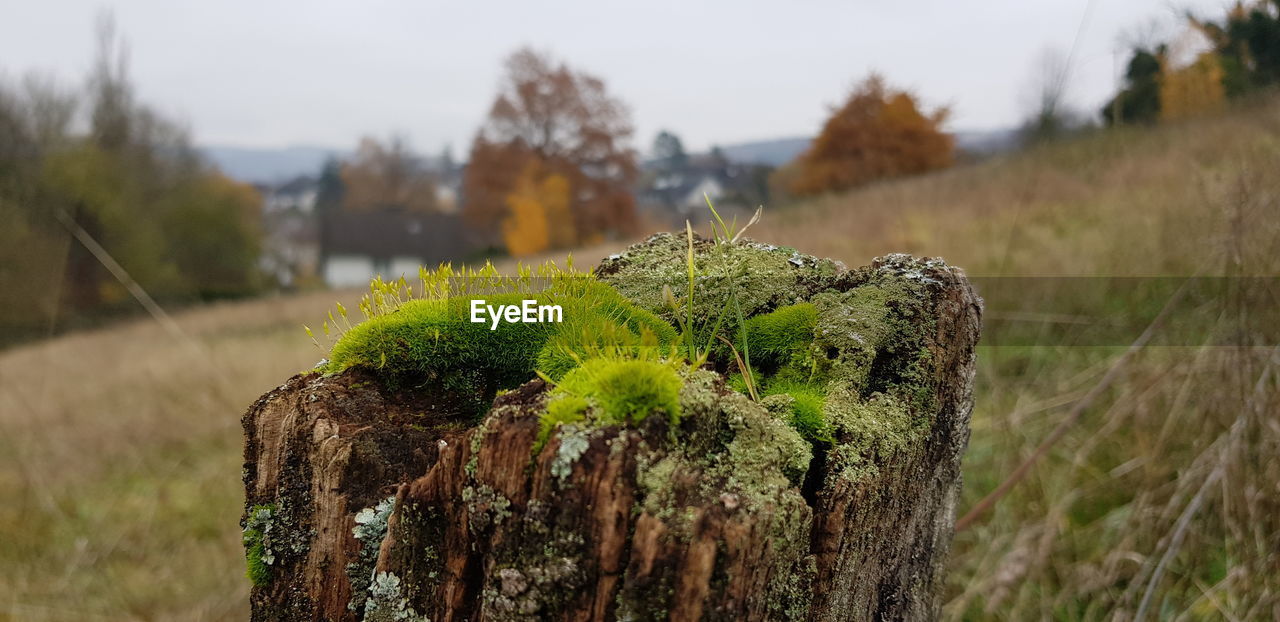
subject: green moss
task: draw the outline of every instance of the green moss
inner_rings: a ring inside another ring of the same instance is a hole
[[[427,385],[445,391],[459,406],[462,415],[481,414],[497,391],[516,387],[532,378],[535,370],[542,367],[551,378],[560,378],[596,349],[609,348],[636,349],[670,343],[675,339],[675,329],[655,315],[633,305],[610,286],[586,275],[554,277],[543,291],[536,293],[501,293],[406,301],[349,329],[334,345],[323,371],[334,373],[357,366],[375,370],[391,387]],[[563,310],[563,323],[502,323],[493,331],[490,324],[470,322],[471,300],[484,299],[488,305],[520,305],[523,300],[536,300],[539,305],[560,305]]]
[[[752,365],[774,370],[792,361],[798,351],[805,352],[812,342],[818,317],[817,309],[812,303],[804,302],[776,309],[772,312],[748,318],[743,332],[750,349]]]
[[[470,322],[471,296],[440,300],[415,300],[403,304],[396,312],[372,318],[352,328],[333,346],[326,371],[337,372],[352,367],[361,366],[373,369],[394,385],[426,381],[436,383],[446,390],[468,393],[480,388],[491,392],[527,381],[532,372],[532,362],[548,336],[550,324],[522,323],[504,324],[492,331],[487,323]],[[518,305],[528,296],[523,294],[497,294],[480,298],[492,305]],[[542,297],[536,297],[540,304],[547,304]]]
[[[597,425],[624,424],[637,425],[648,416],[656,413],[666,416],[674,427],[680,419],[679,393],[683,383],[675,365],[657,360],[635,359],[616,357],[602,357],[587,360],[567,373],[554,389],[546,411],[541,418],[541,437],[542,442],[559,425],[589,419]]]
[[[547,403],[547,409],[540,419],[540,427],[538,439],[533,448],[533,453],[539,453],[552,432],[560,426],[577,423],[583,420],[590,405],[586,397],[564,393],[560,393],[553,396]]]
[[[592,359],[566,376],[558,388],[572,395],[579,395],[595,402],[601,422],[637,424],[650,414],[665,414],[673,425],[680,419],[679,391],[683,384],[675,368],[670,365],[654,361],[636,360]]]
[[[786,396],[790,399],[788,404],[786,422],[809,442],[834,442],[832,427],[824,412],[826,399],[825,390],[818,386],[787,381],[768,383],[764,396]]]
[[[247,549],[246,554],[247,565],[246,576],[256,588],[266,585],[270,579],[270,567],[262,560],[265,551],[259,532],[245,532]]]
[[[694,301],[695,333],[703,339],[723,314],[722,334],[731,336],[738,333],[736,311],[729,304],[735,297],[744,318],[803,301],[813,292],[825,288],[840,269],[836,262],[818,259],[774,246],[748,241],[731,244],[718,244],[695,236],[695,263],[697,272]],[[678,313],[672,310],[663,294],[664,286],[668,287],[678,296],[685,296],[688,287],[687,242],[685,238],[663,233],[652,236],[645,242],[602,262],[599,272],[601,279],[615,286],[627,298],[671,323],[688,312],[682,307]]]
[[[276,560],[272,539],[275,506],[271,504],[254,505],[250,510],[246,519],[242,537],[246,552],[246,560],[247,566],[246,575],[254,586],[259,587],[266,585],[271,579],[271,568]]]
[[[554,380],[558,380],[586,359],[601,355],[641,357],[664,351],[663,347],[675,342],[678,337],[674,328],[653,314],[628,303],[592,307],[588,313],[577,313],[554,331],[537,355],[536,369]]]

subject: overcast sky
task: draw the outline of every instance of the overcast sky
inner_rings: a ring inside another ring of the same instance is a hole
[[[1125,42],[1150,31],[1157,19],[1168,25],[1180,9],[1217,18],[1228,0],[1063,0],[913,0],[632,2],[600,0],[547,0],[514,2],[398,0],[219,0],[215,1],[147,0],[109,2],[70,0],[0,0],[0,73],[10,80],[32,70],[53,74],[66,85],[79,84],[92,61],[95,13],[110,8],[131,49],[132,74],[142,100],[188,125],[199,144],[266,147],[308,145],[350,148],[361,134],[402,133],[420,151],[435,153],[447,143],[462,158],[494,95],[503,57],[520,45],[532,45],[606,80],[610,90],[632,107],[637,146],[646,150],[659,128],[675,130],[690,149],[757,139],[814,134],[828,111],[856,81],[874,68],[931,103],[953,106],[952,129],[987,129],[1013,126],[1027,112],[1029,87],[1037,60],[1050,48],[1066,56],[1086,15],[1068,83],[1071,102],[1091,112],[1113,91]]]

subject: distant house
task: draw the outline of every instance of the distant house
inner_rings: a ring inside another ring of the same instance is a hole
[[[319,188],[319,182],[316,178],[308,176],[300,176],[282,184],[262,188],[264,197],[264,210],[268,212],[293,211],[309,214],[313,212],[316,204]]]
[[[263,220],[264,246],[260,261],[261,268],[273,277],[281,287],[290,288],[315,278],[319,267],[319,240],[318,229],[314,212],[318,193],[318,181],[312,177],[302,176],[281,184],[257,186],[263,197]]]
[[[324,213],[321,218],[322,277],[327,284],[334,287],[366,286],[375,275],[390,280],[404,276],[411,280],[417,276],[420,265],[433,268],[443,262],[464,260],[481,246],[476,236],[456,214],[411,212],[401,208],[389,207],[371,210],[354,211],[336,210]]]
[[[705,207],[706,197],[710,197],[713,202],[725,194],[725,185],[722,174],[712,171],[699,171],[692,168],[679,171],[657,175],[647,188],[642,189],[641,198],[642,203],[659,205],[675,211],[679,215],[684,217],[701,207]]]
[[[764,164],[734,161],[725,156],[725,150],[713,149],[710,153],[690,155],[680,164],[659,160],[652,160],[642,164],[642,171],[636,191],[638,204],[650,217],[679,224],[686,220],[701,221],[707,213],[707,198],[711,200],[722,214],[729,212],[746,212],[769,202],[768,178],[774,167]]]

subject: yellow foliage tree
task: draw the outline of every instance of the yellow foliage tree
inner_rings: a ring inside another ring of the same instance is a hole
[[[570,184],[564,176],[557,174],[544,175],[537,162],[533,161],[526,166],[518,179],[514,190],[506,198],[508,213],[502,223],[503,238],[510,254],[517,257],[535,254],[554,247],[561,247],[571,243],[574,238],[573,218],[570,209]]]
[[[1186,118],[1203,114],[1218,109],[1224,104],[1226,96],[1223,80],[1224,72],[1217,55],[1212,52],[1205,52],[1199,56],[1195,62],[1185,67],[1174,69],[1166,61],[1161,71],[1160,90],[1161,118],[1166,121]]]

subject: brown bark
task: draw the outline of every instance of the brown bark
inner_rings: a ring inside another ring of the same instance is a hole
[[[245,416],[247,508],[271,507],[273,560],[267,581],[252,590],[254,620],[791,620],[929,619],[935,615],[959,486],[959,461],[967,440],[980,303],[961,273],[938,262],[892,256],[810,286],[839,291],[909,280],[919,307],[893,311],[922,331],[925,368],[907,367],[904,353],[887,346],[872,353],[866,396],[913,384],[931,409],[910,413],[924,428],[892,448],[845,437],[815,451],[808,473],[789,479],[781,473],[776,422],[765,409],[728,388],[715,372],[695,372],[681,397],[685,414],[674,430],[663,417],[648,417],[641,425],[560,430],[535,452],[547,387],[538,379],[500,396],[479,425],[466,429],[442,414],[430,395],[388,392],[367,372],[352,370],[336,376],[300,375],[258,400]],[[838,448],[860,447],[858,476],[841,475],[851,462]]]

